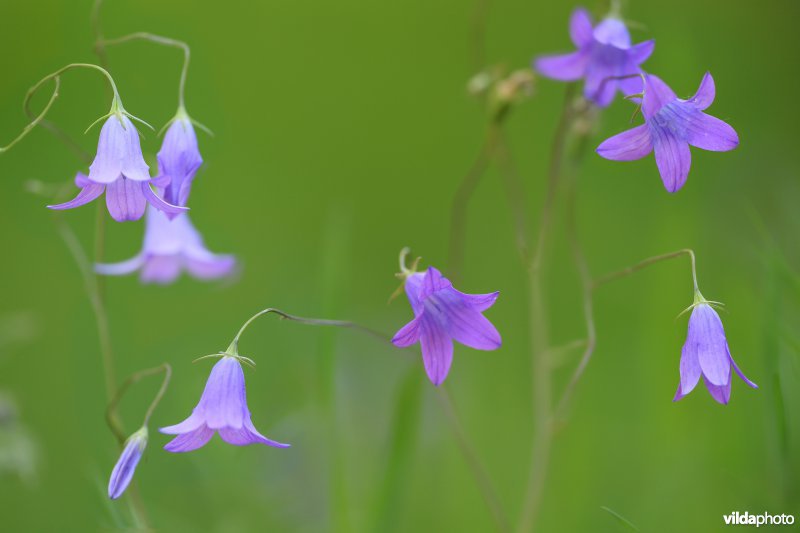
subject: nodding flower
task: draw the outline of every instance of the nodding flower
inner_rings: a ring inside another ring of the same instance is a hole
[[[251,420],[251,415],[247,405],[244,374],[238,357],[225,355],[213,367],[204,390],[198,403],[188,418],[176,425],[161,428],[159,432],[178,436],[164,446],[165,450],[176,453],[192,451],[205,445],[216,431],[226,443],[241,446],[258,443],[285,449],[289,444],[280,443],[267,438],[257,431]]]
[[[107,208],[112,218],[120,222],[140,219],[144,215],[146,204],[150,204],[170,217],[186,211],[187,208],[170,204],[160,197],[152,190],[151,184],[158,185],[164,182],[150,177],[148,165],[144,161],[139,140],[139,133],[129,118],[121,113],[112,113],[103,126],[100,134],[96,156],[90,167],[88,175],[78,174],[75,179],[75,183],[81,190],[73,200],[61,204],[47,206],[51,209],[61,210],[75,208],[95,200],[105,192]]]

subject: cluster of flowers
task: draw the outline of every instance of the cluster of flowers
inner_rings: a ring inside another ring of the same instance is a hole
[[[108,275],[121,275],[140,271],[141,281],[165,284],[174,281],[184,269],[197,279],[213,279],[229,275],[234,272],[236,263],[234,256],[214,254],[207,250],[199,233],[189,219],[186,206],[194,178],[203,161],[198,148],[197,138],[191,119],[181,107],[169,126],[157,156],[158,170],[156,177],[151,177],[143,156],[137,129],[121,105],[114,105],[101,130],[97,152],[88,174],[78,173],[74,182],[81,190],[74,199],[68,202],[47,207],[58,210],[72,209],[93,201],[105,192],[108,211],[113,219],[120,222],[138,220],[147,212],[143,250],[130,260],[112,264],[98,264],[95,268],[98,273]],[[150,185],[157,187],[157,194]]]
[[[702,112],[712,104],[715,97],[715,83],[710,73],[705,74],[695,95],[687,100],[678,98],[671,88],[659,78],[642,70],[640,65],[649,58],[655,47],[653,39],[632,46],[629,32],[623,21],[612,15],[593,26],[590,16],[584,9],[576,9],[571,16],[569,31],[577,51],[568,54],[540,57],[534,63],[535,68],[546,77],[564,81],[584,80],[584,97],[600,107],[608,106],[620,90],[626,98],[636,100],[640,105],[646,123],[607,139],[597,149],[597,153],[607,159],[621,161],[638,160],[655,151],[655,160],[665,188],[673,194],[686,183],[691,163],[690,146],[711,151],[728,151],[737,147],[739,141],[737,134],[729,124]]]

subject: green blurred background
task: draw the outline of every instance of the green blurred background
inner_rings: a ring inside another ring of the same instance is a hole
[[[244,267],[236,282],[203,284],[186,278],[169,287],[141,286],[136,276],[107,279],[106,294],[118,378],[165,361],[174,367],[174,381],[152,421],[150,445],[135,476],[152,525],[161,531],[490,531],[494,526],[415,350],[399,351],[353,331],[331,331],[263,317],[243,337],[242,352],[257,361],[257,371],[245,370],[254,424],[266,435],[294,446],[289,450],[224,445],[218,438],[190,455],[168,455],[156,427],[181,421],[196,403],[212,363],[192,359],[225,348],[240,324],[255,311],[271,305],[299,315],[349,319],[392,333],[412,315],[404,299],[385,305],[395,288],[396,254],[403,245],[446,272],[450,204],[455,189],[481,147],[486,113],[464,88],[473,73],[473,3],[456,0],[391,2],[107,0],[102,17],[107,38],[144,30],[188,41],[193,54],[187,91],[188,111],[216,133],[199,135],[205,162],[191,194],[192,217],[212,251],[236,253]],[[675,196],[664,192],[652,158],[622,165],[589,155],[580,175],[579,230],[595,276],[657,254],[689,246],[696,251],[702,293],[728,304],[724,319],[733,356],[761,390],[749,390],[735,377],[730,405],[717,405],[701,387],[678,404],[672,404],[687,317],[675,318],[692,300],[688,260],[666,262],[597,292],[598,348],[573,403],[568,423],[556,436],[540,521],[541,531],[625,531],[603,505],[647,531],[717,531],[730,511],[800,514],[798,410],[800,289],[797,72],[799,3],[677,0],[627,3],[634,41],[656,38],[656,51],[644,68],[665,78],[680,96],[692,95],[706,69],[717,79],[717,99],[710,111],[737,128],[742,145],[726,155],[696,150],[688,184]],[[119,452],[102,419],[106,403],[96,331],[79,273],[42,198],[25,191],[29,179],[61,185],[84,166],[43,128],[0,158],[0,247],[3,251],[0,308],[0,509],[3,531],[93,531],[130,526],[129,500],[107,501],[106,481]],[[510,215],[499,175],[491,169],[470,205],[466,258],[460,290],[502,293],[488,315],[504,336],[502,350],[482,353],[458,345],[447,388],[512,520],[521,512],[532,432],[526,277],[515,252]],[[29,85],[69,61],[94,62],[89,1],[3,0],[0,18],[0,138],[5,144],[26,124],[19,105]],[[566,26],[573,2],[488,0],[485,53],[489,62],[522,69],[535,54],[571,49]],[[180,53],[148,43],[132,43],[109,50],[110,65],[128,110],[160,128],[174,113]],[[525,204],[536,217],[543,199],[548,154],[565,86],[540,79],[534,97],[514,110],[506,130],[527,191]],[[561,201],[546,282],[554,342],[583,336],[578,278],[564,240]],[[95,73],[67,73],[51,118],[92,151],[99,131],[81,132],[109,107],[105,86]],[[115,262],[139,251],[143,224],[108,221],[106,257]],[[127,431],[134,431],[158,383],[154,380],[138,385],[122,404]],[[592,145],[627,127],[632,105],[618,99],[603,115]],[[63,215],[85,246],[92,247],[95,208],[87,206]],[[559,390],[578,358],[567,355],[556,375]],[[159,149],[156,134],[143,130],[148,158]],[[589,2],[597,16],[606,5]]]

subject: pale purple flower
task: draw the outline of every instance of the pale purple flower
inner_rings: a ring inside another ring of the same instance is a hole
[[[671,193],[677,192],[685,183],[691,166],[690,146],[712,151],[728,151],[738,147],[739,140],[736,132],[728,123],[702,112],[713,103],[715,95],[715,83],[710,73],[706,73],[695,95],[687,100],[677,98],[675,94],[664,82],[654,75],[647,75],[642,107],[645,123],[608,139],[597,148],[597,153],[608,160],[627,161],[641,159],[654,150],[657,167],[665,187]]]
[[[702,376],[704,382],[712,397],[721,404],[727,404],[730,398],[732,376],[731,367],[746,384],[753,388],[759,388],[743,374],[734,361],[730,353],[722,323],[716,311],[707,303],[699,303],[693,308],[689,321],[687,338],[682,350],[680,365],[680,382],[673,401],[678,401],[693,390]]]
[[[186,115],[180,115],[175,119],[167,130],[160,150],[157,157],[159,168],[159,177],[169,180],[164,190],[164,199],[171,204],[185,206],[187,202],[191,186],[197,171],[203,162],[198,147],[197,137],[190,119]]]
[[[133,477],[134,473],[147,444],[148,434],[146,427],[143,427],[129,437],[119,458],[113,469],[109,480],[108,491],[109,498],[113,499],[117,499],[124,493]]]
[[[171,221],[162,213],[151,208],[147,210],[144,243],[142,251],[131,259],[117,263],[95,265],[95,271],[100,274],[109,275],[126,275],[140,270],[140,278],[143,283],[167,284],[175,281],[184,270],[195,279],[210,280],[228,276],[235,272],[236,262],[234,256],[214,254],[205,247],[202,237],[192,224],[187,214],[180,214]]]
[[[466,294],[454,289],[450,281],[443,277],[437,269],[431,267],[424,273],[414,273],[409,275],[405,282],[405,289],[414,314],[415,318],[397,332],[392,340],[393,344],[399,347],[407,347],[419,342],[426,371],[431,381],[438,386],[445,380],[452,362],[453,348],[453,340],[470,347],[481,350],[495,350],[501,346],[501,338],[496,328],[481,314],[491,307],[498,297],[498,292],[474,295]]]
[[[177,425],[161,428],[160,433],[179,435],[164,446],[165,450],[172,452],[188,452],[204,446],[211,438],[216,431],[225,442],[239,446],[261,443],[280,448],[285,448],[290,446],[266,438],[257,431],[252,422],[250,412],[247,406],[244,374],[238,358],[224,355],[213,368],[199,402],[189,417]]]
[[[579,8],[573,11],[570,21],[570,37],[578,50],[569,54],[545,56],[537,58],[534,63],[535,68],[544,76],[563,81],[573,81],[584,79],[584,97],[601,107],[606,107],[611,103],[618,89],[627,95],[641,92],[641,79],[635,75],[641,73],[640,64],[647,60],[654,50],[655,42],[651,40],[633,45],[627,28],[622,20],[611,16],[604,19],[594,27],[587,11]]]
[[[150,185],[160,183],[150,178],[148,166],[145,162],[141,150],[138,131],[127,116],[120,114],[112,114],[106,121],[101,130],[96,157],[90,167],[89,175],[78,174],[75,179],[75,183],[81,190],[73,200],[61,204],[47,206],[51,209],[63,210],[81,206],[97,198],[105,192],[108,210],[113,219],[119,221],[138,220],[144,214],[147,203],[170,216],[174,216],[188,209],[173,205],[156,195]]]

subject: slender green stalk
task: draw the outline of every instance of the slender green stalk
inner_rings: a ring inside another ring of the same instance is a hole
[[[469,202],[488,168],[489,163],[496,149],[500,131],[500,125],[498,121],[492,121],[488,127],[484,142],[475,161],[463,178],[457,190],[452,203],[448,261],[448,270],[449,276],[456,284],[461,274],[464,257],[466,235],[467,209]]]
[[[106,412],[106,421],[122,447],[125,443],[127,436],[120,424],[117,409],[120,402],[130,387],[146,377],[157,375],[163,373],[164,376],[160,387],[147,409],[143,418],[142,427],[146,427],[155,409],[158,405],[163,397],[166,391],[170,381],[172,372],[171,367],[167,362],[159,366],[139,371],[131,375],[122,383],[109,403]]]
[[[512,529],[488,474],[477,453],[466,435],[458,416],[448,390],[444,387],[439,387],[437,395],[449,424],[458,444],[459,448],[475,478],[479,489],[484,500],[489,508],[497,530],[506,533]]]
[[[566,90],[561,115],[551,150],[546,194],[540,217],[537,242],[529,266],[530,314],[530,338],[532,362],[532,373],[534,432],[529,469],[528,481],[517,531],[528,532],[534,527],[543,491],[550,456],[552,395],[552,364],[550,358],[547,323],[543,297],[542,273],[547,245],[552,228],[552,219],[556,196],[562,173],[562,162],[573,120],[573,106],[574,84],[569,84]]]
[[[480,462],[459,422],[447,393],[443,393],[442,400],[446,416],[459,444],[459,448],[464,456],[484,500],[500,530],[509,531],[508,522],[501,508],[497,494],[485,470]],[[281,318],[309,325],[342,327],[357,330],[371,335],[385,342],[391,343],[390,336],[349,321],[344,321],[299,317],[274,308],[267,308],[255,314],[244,323],[225,353],[237,356],[239,339],[248,326],[260,316],[271,313],[279,315]],[[401,268],[404,267],[404,262],[401,254]]]
[[[115,45],[137,40],[149,41],[158,44],[177,48],[183,51],[184,59],[180,77],[178,94],[179,110],[185,112],[185,89],[190,59],[190,48],[188,44],[182,41],[150,33],[146,32],[137,32],[117,38],[109,39],[102,39],[100,36],[95,46],[104,51],[107,46]]]

